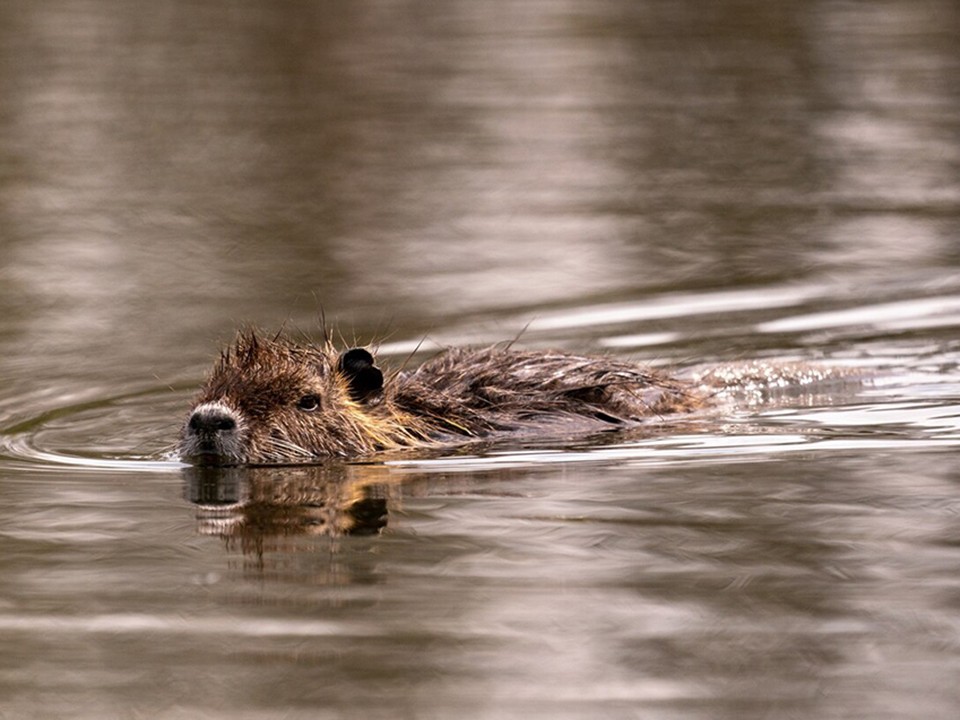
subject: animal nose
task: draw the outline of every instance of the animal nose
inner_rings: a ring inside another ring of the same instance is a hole
[[[227,408],[219,404],[201,405],[195,409],[188,421],[188,427],[191,432],[200,435],[214,435],[221,432],[229,432],[237,429],[237,420],[234,414]]]

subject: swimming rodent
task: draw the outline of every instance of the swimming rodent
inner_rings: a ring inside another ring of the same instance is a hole
[[[413,370],[384,374],[367,348],[337,349],[328,339],[319,344],[301,344],[279,336],[263,337],[254,331],[243,331],[231,347],[224,350],[196,400],[181,433],[177,452],[183,461],[199,465],[305,464],[327,457],[355,458],[380,451],[461,442],[507,434],[578,433],[632,427],[670,415],[695,411],[709,401],[693,382],[673,378],[665,373],[611,357],[572,354],[556,351],[515,350],[508,345],[471,349],[448,349]]]

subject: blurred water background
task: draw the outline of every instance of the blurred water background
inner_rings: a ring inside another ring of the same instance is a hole
[[[960,370],[960,6],[951,0],[674,1],[670,0],[331,0],[3,1],[0,8],[0,718],[954,718],[960,715]],[[220,346],[243,323],[315,333],[321,311],[349,340],[380,341],[384,362],[398,364],[415,348],[519,338],[523,346],[595,350],[677,367],[754,358],[792,359],[867,367],[877,381],[788,405],[737,407],[721,417],[641,437],[472,448],[445,456],[256,473],[194,473],[165,457],[194,390]]]

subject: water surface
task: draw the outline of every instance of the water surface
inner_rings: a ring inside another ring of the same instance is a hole
[[[493,2],[132,2],[54,0],[0,5],[0,636],[0,716],[102,718],[532,717],[569,718],[955,718],[960,711],[960,482],[955,461],[960,435],[960,119],[958,7],[947,0],[788,3],[627,1]],[[443,345],[518,339],[520,346],[596,350],[676,369],[759,358],[862,368],[868,380],[758,404],[748,395],[718,412],[643,433],[505,443],[304,468],[198,473],[168,458],[190,397],[222,343],[243,323],[317,334],[321,313],[350,341],[377,341],[385,365],[415,362]]]

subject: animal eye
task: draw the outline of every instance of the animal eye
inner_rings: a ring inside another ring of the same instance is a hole
[[[320,400],[317,395],[309,394],[299,398],[297,405],[300,410],[307,412],[311,412],[317,410],[320,406]]]

